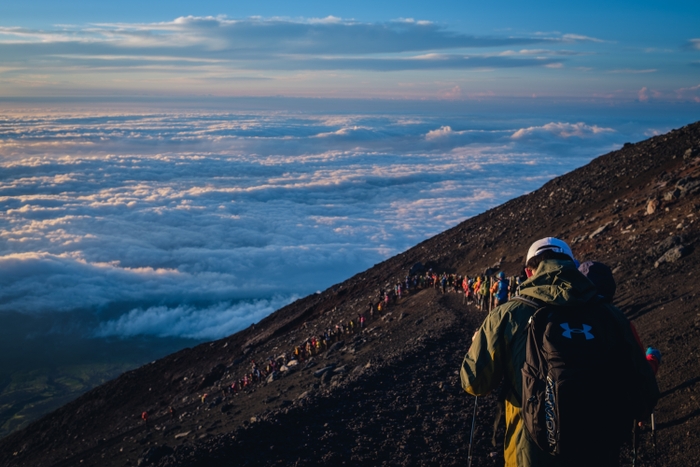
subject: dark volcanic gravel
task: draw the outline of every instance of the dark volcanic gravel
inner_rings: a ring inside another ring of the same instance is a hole
[[[258,384],[231,397],[221,390],[248,370],[251,358],[259,362],[288,350],[330,326],[356,318],[380,287],[400,281],[417,261],[440,271],[474,275],[492,266],[512,275],[519,273],[527,247],[536,239],[552,235],[568,240],[579,260],[601,260],[613,267],[618,284],[617,303],[634,322],[644,343],[660,348],[664,356],[658,379],[663,394],[656,411],[657,441],[654,450],[648,426],[642,436],[640,466],[700,466],[700,357],[700,308],[697,295],[700,194],[700,122],[596,158],[587,166],[551,181],[538,190],[475,217],[321,293],[301,299],[251,327],[228,338],[187,349],[130,372],[94,390],[0,442],[0,466],[67,466],[394,465],[465,466],[474,400],[461,391],[457,371],[472,334],[485,315],[463,304],[461,295],[428,289],[409,294],[369,323],[364,331],[344,336],[343,343],[274,381]],[[492,446],[495,397],[479,398],[473,465],[502,465],[502,424]],[[150,413],[148,427],[140,418],[143,411]],[[168,413],[169,405],[177,410],[174,418]]]

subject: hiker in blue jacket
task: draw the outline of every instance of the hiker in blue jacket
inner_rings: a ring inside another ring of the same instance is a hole
[[[509,282],[506,277],[504,272],[502,270],[498,275],[498,283],[496,292],[495,305],[497,306],[502,304],[508,301],[509,286]]]

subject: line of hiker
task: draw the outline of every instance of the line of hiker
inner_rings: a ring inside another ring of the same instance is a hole
[[[272,375],[283,373],[315,356],[323,353],[330,349],[335,343],[342,341],[348,336],[361,332],[366,328],[368,322],[378,317],[382,302],[376,304],[369,302],[366,315],[365,313],[358,314],[357,318],[336,324],[334,328],[327,328],[322,335],[314,335],[307,338],[300,344],[281,354],[276,357],[271,356],[260,366],[255,360],[251,360],[250,370],[241,377],[233,380],[224,391],[224,396],[237,393],[255,384],[266,380]],[[206,403],[206,396],[201,401]]]
[[[395,285],[379,289],[377,306],[382,305],[384,309],[389,306],[398,302],[402,297],[419,290],[434,288],[444,293],[462,291],[462,276],[457,274],[437,273],[430,269],[424,273],[418,274],[407,274],[404,279],[395,283]]]
[[[503,272],[491,276],[483,275],[470,276],[446,272],[438,273],[430,269],[423,274],[408,274],[404,280],[395,282],[393,286],[387,285],[379,290],[376,299],[368,302],[364,313],[358,314],[356,318],[336,324],[334,328],[327,328],[322,335],[314,335],[307,338],[301,343],[275,357],[270,356],[261,364],[252,359],[250,363],[250,369],[241,377],[233,379],[226,387],[222,396],[235,394],[267,379],[273,374],[288,371],[289,368],[305,362],[310,358],[325,352],[335,343],[342,340],[346,336],[360,332],[377,316],[386,312],[408,294],[427,289],[434,289],[442,294],[451,293],[464,293],[465,302],[469,304],[475,302],[477,307],[482,310],[488,310],[506,302],[514,295],[524,278],[517,276],[507,278]],[[204,393],[200,398],[204,404],[210,395]]]
[[[353,319],[336,324],[334,328],[328,328],[320,335],[311,336],[292,348],[276,357],[271,356],[263,363],[259,364],[252,359],[250,368],[243,376],[235,379],[227,385],[224,396],[237,393],[267,379],[273,374],[287,371],[291,367],[303,363],[313,356],[326,352],[334,343],[343,340],[345,336],[361,332],[369,322],[387,311],[410,293],[426,289],[434,289],[441,293],[466,293],[464,298],[470,301],[473,296],[487,297],[485,284],[492,282],[493,286],[489,296],[494,295],[497,304],[505,302],[513,289],[510,284],[516,283],[516,278],[505,279],[502,272],[491,281],[483,275],[473,278],[452,273],[438,273],[430,269],[424,273],[407,275],[404,280],[395,282],[393,286],[387,285],[379,290],[375,300],[369,300],[364,312],[359,314]],[[208,393],[202,396],[202,403],[206,402]],[[484,298],[479,308],[485,307],[486,298]],[[502,290],[506,290],[507,294],[503,297]]]
[[[464,280],[469,280],[466,276],[444,273],[438,274],[431,269],[422,274],[407,275],[404,280],[395,282],[393,286],[387,285],[379,290],[375,300],[369,300],[364,312],[358,314],[356,318],[336,324],[334,328],[327,328],[322,335],[313,335],[305,339],[302,343],[275,357],[270,356],[264,363],[259,364],[252,359],[250,368],[242,377],[236,378],[227,385],[223,396],[235,394],[267,379],[274,374],[286,372],[289,368],[303,363],[313,356],[326,352],[333,344],[342,340],[347,336],[355,334],[365,329],[368,323],[387,311],[409,293],[414,293],[419,290],[433,288],[443,293],[453,292],[462,293],[462,285]],[[203,404],[208,400],[208,394],[202,396]]]

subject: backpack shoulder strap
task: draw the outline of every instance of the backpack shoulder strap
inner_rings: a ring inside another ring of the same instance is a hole
[[[510,299],[519,301],[536,309],[539,309],[547,306],[547,303],[542,300],[532,297],[527,297],[520,295],[516,295]]]

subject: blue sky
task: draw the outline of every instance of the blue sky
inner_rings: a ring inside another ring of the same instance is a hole
[[[700,2],[590,2],[569,5],[564,2],[468,2],[462,1],[402,2],[307,2],[139,1],[37,1],[5,2],[0,6],[0,98],[30,96],[274,96],[460,100],[477,100],[519,97],[582,99],[586,100],[700,102]]]

